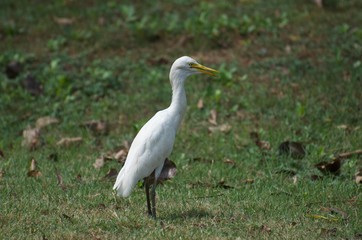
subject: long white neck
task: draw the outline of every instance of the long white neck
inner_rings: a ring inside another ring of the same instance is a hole
[[[175,118],[175,123],[177,127],[178,128],[186,111],[187,106],[187,102],[185,90],[184,85],[185,81],[188,76],[189,75],[185,74],[181,71],[172,71],[171,69],[170,76],[170,80],[172,87],[172,100],[170,105],[169,108]]]

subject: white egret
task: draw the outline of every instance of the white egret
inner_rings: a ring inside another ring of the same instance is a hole
[[[125,163],[118,175],[113,188],[119,196],[126,197],[130,195],[132,190],[138,181],[144,179],[147,202],[148,214],[156,219],[156,214],[155,191],[157,182],[167,157],[171,154],[173,147],[176,134],[186,110],[187,104],[186,95],[184,85],[186,78],[192,75],[200,73],[216,76],[217,71],[199,64],[194,59],[184,56],[175,61],[172,66],[169,75],[172,88],[172,100],[169,107],[156,113],[140,130],[134,139],[129,150]],[[151,207],[149,190],[152,184],[151,195]]]

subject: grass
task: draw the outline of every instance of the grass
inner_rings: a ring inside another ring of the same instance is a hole
[[[362,29],[360,25],[362,5],[357,0],[339,1],[338,5],[321,9],[304,1],[242,1],[231,3],[209,3],[175,0],[167,4],[159,2],[150,5],[130,2],[120,4],[114,1],[92,1],[88,3],[69,1],[40,4],[35,1],[25,7],[21,1],[1,1],[0,6],[0,103],[0,149],[4,156],[0,158],[0,239],[117,239],[121,238],[244,239],[359,239],[362,233],[361,188],[354,180],[354,173],[361,168],[361,156],[353,156],[342,165],[340,176],[324,175],[313,166],[320,161],[330,161],[336,154],[361,149]],[[213,79],[197,76],[187,81],[188,110],[178,135],[171,158],[178,166],[177,177],[157,189],[158,222],[147,217],[144,190],[137,187],[129,199],[116,198],[111,190],[114,180],[105,176],[110,169],[121,169],[121,164],[113,159],[97,170],[92,165],[98,157],[120,149],[124,141],[131,141],[141,126],[157,111],[167,106],[170,100],[170,88],[167,78],[171,61],[182,55],[191,55],[201,63],[221,70],[220,78]],[[32,151],[22,146],[22,131],[29,126],[34,127],[37,119],[44,116],[56,117],[61,122],[42,129],[42,146]],[[278,145],[286,140],[302,142],[308,154],[301,160],[279,155]],[[97,134],[79,125],[90,120],[107,120],[110,131],[106,134]],[[218,112],[217,123],[231,125],[231,131],[209,133],[209,116],[212,109]],[[56,145],[61,137],[79,137],[84,140],[80,145],[61,147]],[[271,150],[261,150],[248,135],[254,131],[271,146]],[[13,61],[21,66],[16,77],[10,79],[4,70]],[[31,158],[36,159],[40,177],[27,177]],[[199,99],[203,100],[203,109],[196,107]],[[314,175],[322,178],[314,182],[310,177]],[[253,183],[244,183],[249,178]],[[63,183],[59,185],[59,175]]]

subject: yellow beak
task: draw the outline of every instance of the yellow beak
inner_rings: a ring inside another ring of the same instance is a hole
[[[190,65],[190,67],[195,69],[204,74],[206,74],[212,76],[217,76],[218,72],[219,73],[218,71],[211,68],[206,67],[200,64],[198,64],[194,63]]]

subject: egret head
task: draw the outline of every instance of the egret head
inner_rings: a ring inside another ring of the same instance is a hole
[[[204,66],[200,64],[195,60],[192,58],[187,56],[183,56],[183,57],[178,58],[173,64],[171,68],[170,75],[171,84],[174,80],[179,79],[177,80],[182,80],[186,79],[190,75],[203,73],[211,76],[215,76],[218,72],[215,70]]]

